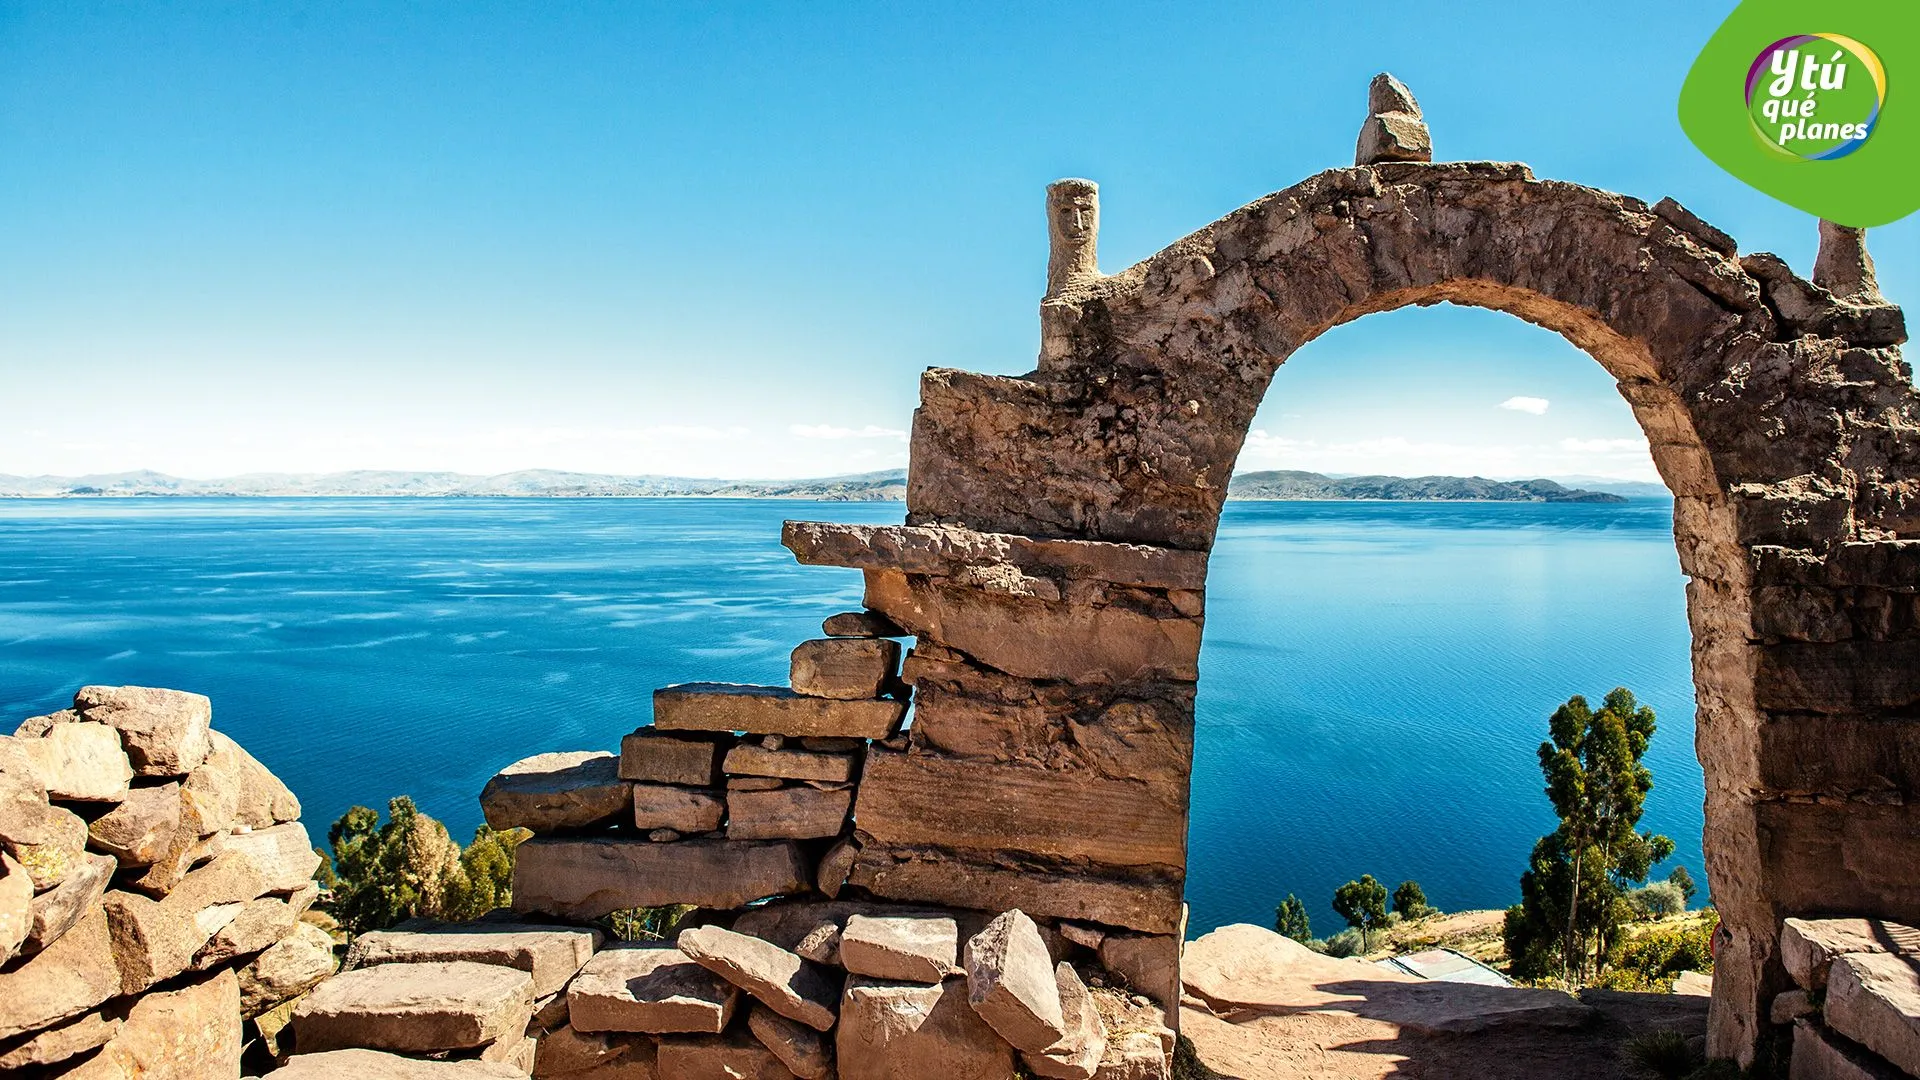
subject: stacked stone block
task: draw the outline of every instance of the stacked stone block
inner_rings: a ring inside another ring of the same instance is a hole
[[[312,878],[318,858],[300,821],[299,801],[263,765],[211,725],[212,705],[205,696],[155,688],[90,686],[79,691],[70,710],[28,719],[0,741],[0,1074],[82,1080],[238,1078],[244,1039],[260,1031],[259,1018],[301,994],[335,968],[331,937],[301,919],[320,891]]]
[[[1783,924],[1780,942],[1782,959],[1796,988],[1777,995],[1771,1004],[1771,1022],[1793,1027],[1789,1071],[1792,1080],[1892,1080],[1920,1075],[1920,930],[1886,920],[1854,918],[1788,919]]]

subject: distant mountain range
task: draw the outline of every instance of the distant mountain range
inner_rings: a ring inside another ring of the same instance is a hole
[[[179,496],[212,497],[661,497],[782,498],[830,501],[901,501],[906,496],[904,469],[797,480],[728,480],[657,476],[625,476],[538,470],[486,476],[444,472],[362,471],[321,474],[256,473],[211,480],[188,479],[147,471],[69,477],[0,475],[0,498]],[[1228,486],[1230,499],[1271,500],[1510,501],[1609,503],[1634,498],[1669,496],[1660,484],[1587,477],[1509,481],[1441,476],[1407,478],[1388,476],[1336,477],[1304,471],[1267,471],[1235,475]]]

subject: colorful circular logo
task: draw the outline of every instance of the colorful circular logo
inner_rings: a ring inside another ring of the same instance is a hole
[[[1805,34],[1781,38],[1765,48],[1753,62],[1746,77],[1745,92],[1748,115],[1761,142],[1772,151],[1800,160],[1833,160],[1857,151],[1873,132],[1886,98],[1886,73],[1876,53],[1857,40],[1837,34]]]

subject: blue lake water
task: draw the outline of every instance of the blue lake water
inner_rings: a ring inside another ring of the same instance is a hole
[[[63,707],[82,683],[132,683],[193,689],[214,698],[215,720],[295,789],[317,842],[345,808],[408,793],[464,839],[479,821],[476,793],[498,767],[535,752],[606,747],[648,718],[651,689],[684,680],[784,681],[788,650],[861,595],[856,571],[798,567],[777,540],[783,518],[897,523],[900,505],[707,500],[150,500],[0,501],[0,731],[26,716]],[[1199,703],[1189,893],[1195,932],[1233,921],[1268,923],[1281,896],[1299,893],[1322,934],[1337,928],[1328,898],[1349,877],[1418,878],[1433,903],[1452,910],[1510,904],[1533,839],[1551,825],[1534,754],[1552,709],[1569,695],[1629,686],[1660,715],[1645,826],[1667,833],[1701,881],[1702,776],[1692,753],[1692,693],[1683,589],[1664,501],[1625,504],[1237,503],[1229,505],[1212,561]]]

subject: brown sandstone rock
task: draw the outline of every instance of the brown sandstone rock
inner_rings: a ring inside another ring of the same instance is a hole
[[[228,852],[187,875],[167,896],[157,901],[142,895],[112,890],[106,893],[103,902],[121,972],[124,993],[136,993],[190,968],[193,958],[217,932],[237,918],[247,903],[268,892],[273,881],[247,853]]]
[[[838,897],[851,872],[859,852],[859,846],[850,836],[840,840],[822,857],[816,873],[815,885],[818,890],[831,899]]]
[[[782,1016],[761,1005],[752,1006],[748,1021],[749,1031],[783,1064],[792,1075],[803,1080],[821,1080],[833,1072],[833,1056],[831,1046],[822,1035],[811,1028]]]
[[[660,943],[620,943],[599,952],[580,971],[568,989],[569,1024],[576,1032],[721,1033],[731,1020],[739,1000],[739,989],[671,945]]]
[[[777,1013],[822,1032],[830,1029],[834,1023],[843,980],[830,970],[764,940],[714,926],[684,929],[676,939],[680,950],[696,962],[728,980]]]
[[[1174,1016],[1180,1000],[1182,935],[1107,934],[1099,947],[1100,962],[1110,972],[1119,977],[1131,991],[1147,996]]]
[[[727,782],[727,790],[731,792],[740,791],[755,792],[772,791],[786,786],[786,781],[772,777],[730,777]]]
[[[1825,1023],[1834,1031],[1867,1048],[1910,1075],[1920,1075],[1920,974],[1906,958],[1880,953],[1852,953],[1835,958],[1830,968],[1824,1012]]]
[[[526,1071],[508,1063],[471,1060],[455,1061],[430,1061],[366,1049],[346,1049],[325,1052],[300,1054],[291,1058],[284,1067],[269,1074],[275,1080],[526,1080]]]
[[[579,1033],[569,1026],[562,1026],[546,1032],[539,1041],[533,1075],[543,1080],[657,1080],[656,1064],[657,1047],[653,1039],[642,1035],[603,1032]]]
[[[8,1039],[87,1013],[120,992],[121,985],[105,916],[96,909],[38,954],[0,974],[0,1040]]]
[[[1012,1080],[1016,1076],[1013,1051],[968,1004],[967,981],[955,978],[933,986],[889,983],[855,977],[848,981],[840,1008],[841,1020],[835,1040],[839,1080],[924,1080],[935,1076],[946,1080]]]
[[[184,776],[204,760],[210,749],[211,703],[205,696],[173,690],[128,686],[119,687],[87,686],[76,694],[74,707],[85,721],[103,723],[118,730],[134,771],[140,776]]]
[[[763,905],[741,913],[730,927],[736,932],[759,938],[817,963],[837,964],[842,929],[849,918],[857,914],[884,914],[890,909],[885,905],[856,901],[825,902],[803,900]]]
[[[225,854],[249,859],[261,874],[267,892],[293,892],[306,886],[313,878],[320,861],[302,823],[289,822],[268,828],[232,834],[223,839]]]
[[[35,896],[34,885],[24,866],[5,854],[0,852],[0,963],[10,960],[20,949],[31,929],[33,904]]]
[[[657,784],[635,783],[632,787],[632,815],[635,826],[642,830],[669,829],[681,834],[710,832],[721,827],[727,812],[727,801],[710,791]]]
[[[756,899],[807,891],[810,881],[809,869],[797,846],[787,842],[754,843],[693,839],[660,845],[641,838],[533,838],[517,848],[513,885],[513,909],[570,918],[595,918],[624,908],[685,903],[712,909],[736,909]]]
[[[1171,1074],[1168,1054],[1162,1041],[1155,1032],[1130,1031],[1116,1034],[1109,1040],[1106,1053],[1093,1075],[1093,1080],[1168,1080]]]
[[[637,730],[622,739],[619,772],[620,777],[627,780],[698,787],[710,786],[719,782],[720,744],[714,735],[668,733],[649,726]]]
[[[427,919],[408,919],[390,930],[369,932],[354,939],[348,966],[357,968],[397,962],[468,961],[518,969],[530,973],[536,998],[559,993],[605,942],[605,934],[598,929],[534,924],[491,918],[461,924]]]
[[[954,918],[922,915],[874,916],[856,914],[847,919],[838,950],[842,965],[853,974],[894,981],[937,984],[962,971],[958,968],[959,930]]]
[[[82,818],[67,809],[42,803],[15,807],[22,812],[11,820],[0,821],[0,831],[6,838],[0,845],[22,865],[38,890],[50,889],[62,882],[85,861],[84,851],[88,826]]]
[[[116,803],[127,797],[134,771],[121,747],[121,735],[111,727],[98,723],[69,723],[55,726],[39,739],[25,740],[22,745],[40,782],[53,800]]]
[[[1813,1019],[1801,1019],[1794,1024],[1789,1074],[1792,1080],[1901,1080],[1905,1075],[1857,1046],[1830,1034]]]
[[[1812,1001],[1807,990],[1793,990],[1780,993],[1774,998],[1769,1011],[1770,1020],[1777,1025],[1791,1024],[1798,1019],[1818,1013],[1818,1008]]]
[[[226,833],[249,824],[241,822],[241,802],[246,796],[249,779],[244,764],[237,755],[217,751],[210,732],[209,755],[179,783],[182,806],[182,820],[195,823],[200,834]]]
[[[112,857],[88,854],[83,856],[72,871],[57,886],[34,897],[31,906],[29,929],[20,948],[21,955],[32,955],[48,947],[88,913],[96,909],[115,871],[116,864]]]
[[[822,790],[806,786],[759,791],[729,791],[727,836],[730,841],[817,838],[838,835],[844,827],[853,799],[853,790]]]
[[[931,849],[902,849],[864,843],[847,881],[881,897],[979,910],[1005,910],[1016,906],[1040,916],[1079,918],[1156,933],[1172,933],[1180,923],[1182,912],[1179,882],[1162,878],[1127,879],[1081,873],[1006,869],[982,859]],[[866,821],[855,813],[863,828]]]
[[[790,683],[795,691],[812,696],[848,700],[880,697],[889,687],[899,667],[901,650],[898,642],[882,638],[825,638],[802,642],[792,652],[790,659]]]
[[[236,778],[238,787],[235,809],[235,824],[255,829],[262,829],[300,819],[300,805],[297,798],[273,773],[230,738],[218,731],[210,731],[207,766]]]
[[[110,812],[94,820],[89,827],[89,842],[95,849],[108,853],[125,866],[149,866],[165,854],[181,826],[181,793],[179,783],[167,783],[159,786],[136,788],[126,792],[124,799]],[[97,727],[115,739],[117,752],[117,735],[103,725],[64,725],[63,730]]]
[[[332,937],[312,923],[299,922],[281,939],[260,953],[238,973],[241,996],[241,1010],[244,1015],[253,1016],[286,1002],[334,974],[338,967]]]
[[[1059,1042],[1067,1033],[1052,961],[1036,924],[1016,908],[997,917],[966,943],[964,958],[972,1007],[1016,1050],[1040,1052]]]
[[[910,635],[884,616],[874,612],[859,611],[838,613],[826,619],[822,625],[822,632],[830,637],[875,638],[904,637]]]
[[[310,883],[307,887],[287,896],[266,896],[246,903],[232,921],[220,929],[194,957],[194,970],[206,970],[264,950],[285,938],[301,923],[301,917],[317,899],[319,891],[317,883]]]
[[[509,968],[460,961],[441,963],[387,964],[345,972],[326,980],[300,1001],[294,1012],[295,1043],[305,1053],[353,1047],[419,1053],[480,1047],[523,1032],[533,1012],[532,978],[527,973]]]
[[[58,724],[76,722],[80,720],[79,714],[71,709],[65,709],[49,714],[27,718],[17,726],[14,735],[23,738],[37,738],[42,736],[54,726]]]
[[[823,753],[784,749],[772,750],[749,744],[742,744],[727,753],[722,769],[730,776],[754,776],[806,781],[848,782],[854,779],[858,768],[857,755],[841,753]]]
[[[1119,585],[1154,588],[1203,589],[1207,563],[1204,553],[1138,544],[1118,544],[978,531],[948,526],[877,526],[791,521],[783,525],[782,541],[802,564],[837,566],[952,577],[971,569],[1011,566],[1030,576],[1106,582]]]
[[[224,970],[173,990],[152,992],[135,1001],[118,1031],[81,1074],[98,1080],[209,1080],[240,1075],[242,1043],[238,985],[233,971]]]
[[[792,1080],[793,1075],[770,1050],[747,1033],[737,1031],[724,1035],[691,1037],[687,1036],[672,1036],[661,1039],[658,1050],[657,1069],[663,1080]]]
[[[1807,919],[1789,918],[1784,921],[1780,941],[1782,962],[1797,984],[1808,990],[1820,990],[1826,986],[1829,970],[1834,960],[1849,953],[1886,953],[1920,961],[1920,930],[1887,920],[1849,919]]]
[[[608,752],[545,753],[518,761],[495,774],[479,795],[483,813],[490,827],[501,830],[522,827],[541,833],[585,828],[610,822],[627,813],[631,786],[618,776],[619,758]]]
[[[228,833],[194,839],[192,829],[183,828],[176,831],[165,853],[142,873],[130,878],[123,876],[121,883],[126,889],[156,898],[165,896],[182,882],[193,869],[209,861],[223,852],[229,839]]]
[[[1089,1080],[1099,1067],[1106,1053],[1108,1038],[1105,1025],[1086,986],[1072,966],[1063,961],[1056,965],[1055,978],[1067,1031],[1059,1041],[1040,1051],[1022,1054],[1022,1060],[1033,1075],[1054,1080]]]
[[[104,1044],[118,1032],[122,1022],[121,1010],[91,1012],[62,1024],[0,1043],[0,1074],[61,1063]]]
[[[793,736],[836,736],[884,739],[893,733],[904,715],[907,702],[891,700],[842,701],[799,694],[788,688],[739,684],[691,683],[662,688],[654,692],[654,725],[661,730],[731,732]]]

